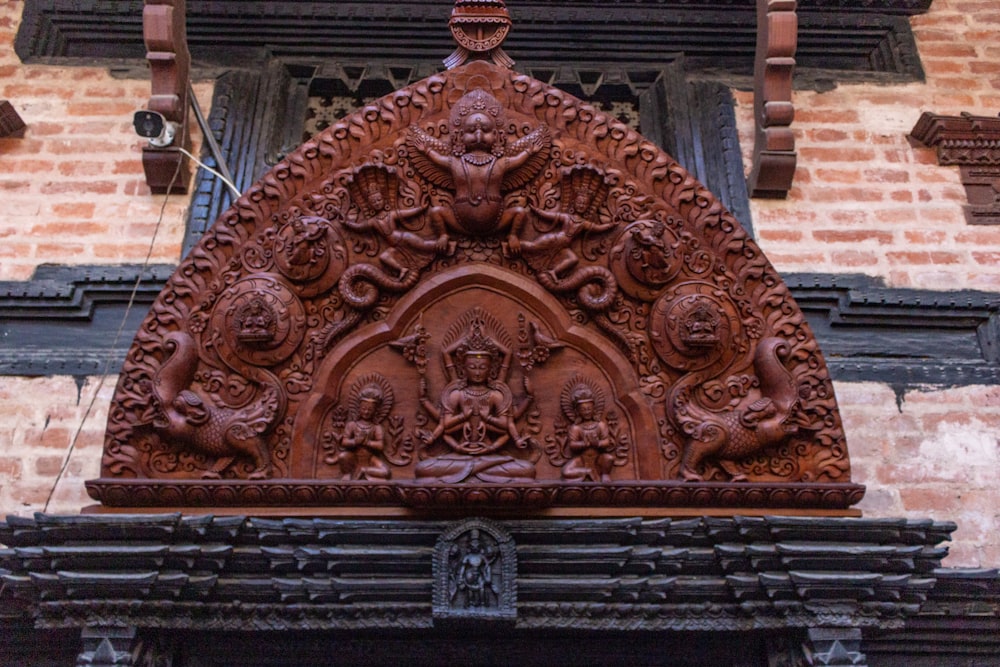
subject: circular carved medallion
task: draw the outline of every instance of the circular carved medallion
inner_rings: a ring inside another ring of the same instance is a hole
[[[618,237],[610,255],[611,266],[622,289],[631,296],[644,299],[652,299],[659,290],[677,276],[683,264],[684,255],[681,242],[673,232],[660,221],[648,220],[639,220],[627,226]]]
[[[721,362],[727,366],[742,346],[743,335],[737,308],[731,298],[711,283],[689,282],[677,286],[663,294],[653,305],[650,326],[650,337],[654,348],[662,360],[675,369],[686,371],[702,370]]]
[[[224,358],[231,355],[244,362],[259,366],[274,365],[290,356],[302,341],[305,327],[304,309],[298,298],[275,276],[267,274],[256,274],[237,282],[223,293],[213,312],[211,325],[218,332],[221,343],[219,351]]]
[[[325,218],[313,216],[302,216],[294,218],[278,230],[274,242],[274,260],[279,272],[296,283],[305,283],[297,286],[298,293],[305,297],[314,296],[333,287],[347,267],[348,259],[345,245],[339,230]]]

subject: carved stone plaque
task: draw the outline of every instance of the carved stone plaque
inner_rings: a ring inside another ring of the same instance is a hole
[[[864,488],[851,482],[848,452],[829,375],[813,335],[778,274],[728,211],[669,156],[615,119],[555,88],[484,59],[498,50],[463,51],[470,61],[382,98],[329,127],[284,160],[226,211],[174,274],[143,324],[126,361],[110,412],[101,478],[87,484],[94,498],[113,506],[398,505],[414,507],[680,506],[844,509],[860,499]]]
[[[433,613],[436,620],[501,620],[512,621],[516,619],[517,575],[516,549],[511,536],[496,523],[484,519],[474,518],[461,522],[440,537],[435,547],[433,566],[434,589],[433,594]]]

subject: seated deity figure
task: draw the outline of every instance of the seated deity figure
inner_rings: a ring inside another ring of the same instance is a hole
[[[379,479],[389,479],[391,475],[389,468],[381,456],[385,448],[384,432],[382,426],[378,423],[384,397],[377,386],[371,385],[361,390],[357,403],[356,414],[345,426],[340,443],[342,450],[335,460],[336,464],[340,466],[344,479],[358,480]]]
[[[452,380],[442,392],[439,406],[430,410],[439,414],[438,424],[433,431],[421,433],[426,446],[443,441],[450,451],[442,455],[422,460],[415,468],[415,477],[449,483],[458,483],[472,480],[499,483],[535,477],[535,468],[531,462],[500,453],[501,449],[511,445],[522,449],[527,447],[527,440],[518,435],[513,397],[510,389],[503,379],[509,367],[511,352],[496,341],[483,334],[479,325],[474,325],[472,335],[460,339],[444,350],[445,366]]]
[[[564,479],[576,481],[591,481],[610,482],[615,460],[615,443],[611,437],[607,423],[598,417],[594,392],[582,382],[571,390],[570,404],[573,421],[568,430],[568,451],[573,457],[563,466],[562,475]]]

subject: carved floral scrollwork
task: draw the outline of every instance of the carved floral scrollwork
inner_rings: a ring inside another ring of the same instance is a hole
[[[102,476],[90,490],[119,504],[138,501],[126,481],[161,504],[192,502],[208,493],[218,504],[408,504],[419,506],[671,505],[732,506],[738,502],[844,507],[858,499],[829,374],[804,317],[759,249],[718,201],[671,158],[618,121],[555,87],[477,60],[395,92],[334,123],[272,170],[215,223],[180,266],[145,320],[128,355],[110,413]],[[219,477],[222,491],[188,490],[203,477]],[[754,487],[725,495],[713,484],[721,479]],[[467,601],[487,600],[486,588],[472,588]]]

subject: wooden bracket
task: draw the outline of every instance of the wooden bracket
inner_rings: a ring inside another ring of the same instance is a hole
[[[190,56],[187,44],[185,0],[145,0],[143,15],[143,34],[151,72],[152,90],[147,108],[163,115],[166,120],[177,124],[175,144],[189,151],[191,146],[188,124],[188,98],[190,71]],[[143,149],[143,164],[148,185],[153,193],[187,193],[191,172],[190,160],[173,147],[160,148],[146,145]]]
[[[757,17],[758,27],[755,60],[755,141],[752,170],[748,180],[749,196],[767,198],[785,198],[791,187],[796,166],[796,157],[794,136],[790,126],[794,117],[794,108],[791,97],[798,28],[795,0],[757,0]]]
[[[909,134],[910,138],[926,146],[936,148],[940,165],[960,165],[962,182],[966,189],[968,203],[964,208],[968,224],[989,225],[1000,225],[1000,117],[984,117],[963,113],[959,116],[944,116],[925,111]]]
[[[12,105],[8,100],[0,100],[0,138],[20,138],[24,136],[26,125]]]

